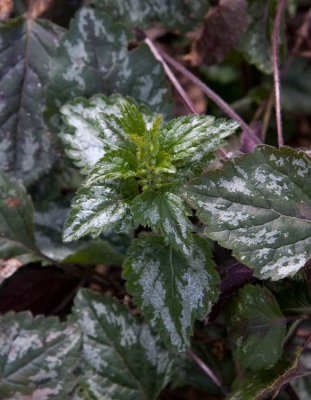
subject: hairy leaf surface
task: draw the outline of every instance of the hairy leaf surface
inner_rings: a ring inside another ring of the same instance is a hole
[[[159,392],[166,384],[171,370],[172,362],[168,352],[162,348],[158,337],[154,336],[146,324],[139,324],[130,313],[128,309],[109,297],[100,295],[87,290],[81,290],[76,299],[74,312],[83,333],[83,356],[86,363],[86,375],[84,379],[84,384],[90,393],[97,398],[108,398],[112,400],[148,400],[156,399]]]
[[[151,55],[149,49],[144,52],[149,52],[148,59],[148,75],[144,72],[144,79],[140,75],[140,68],[146,68],[146,64],[139,68],[139,62],[144,63],[143,59],[138,61],[127,49],[128,43],[133,37],[123,25],[105,14],[90,8],[82,8],[76,15],[62,41],[55,57],[51,74],[51,81],[48,87],[46,116],[53,127],[58,127],[59,122],[57,114],[60,107],[70,99],[81,96],[89,97],[97,93],[111,94],[116,91],[120,91],[125,95],[129,95],[156,107],[165,107],[168,92],[162,67],[158,61]],[[153,98],[156,93],[157,99]]]
[[[17,18],[0,25],[0,80],[1,84],[0,95],[0,166],[6,171],[24,181],[27,186],[31,184],[50,168],[55,159],[48,134],[44,126],[42,115],[44,104],[44,91],[47,83],[51,60],[55,53],[62,30],[51,22],[45,21]]]
[[[128,289],[152,326],[161,334],[167,345],[179,351],[186,351],[190,344],[190,338],[195,319],[203,319],[208,313],[213,302],[217,300],[219,278],[212,260],[210,251],[205,240],[199,237],[195,237],[193,256],[187,257],[183,254],[173,250],[171,246],[166,246],[163,237],[142,236],[135,241],[130,249],[124,265],[124,276],[127,280]]]
[[[105,116],[112,115],[119,117],[121,116],[121,97],[117,95],[106,96],[102,95],[95,95],[88,100],[83,98],[79,98],[67,103],[62,107],[61,112],[64,117],[66,127],[62,133],[61,138],[65,145],[66,154],[73,160],[78,167],[82,168],[82,172],[88,172],[96,163],[100,159],[105,155],[106,150],[112,147],[115,140],[111,139],[115,134],[107,123],[105,123]],[[147,124],[151,124],[152,116],[145,106],[141,110]],[[127,102],[131,102],[130,98],[126,98]]]
[[[205,230],[206,235],[227,248],[233,249],[236,257],[255,270],[255,275],[261,278],[269,278],[276,280],[293,275],[311,258],[311,160],[305,153],[284,147],[280,149],[276,149],[269,146],[258,146],[254,153],[242,157],[226,163],[221,169],[211,172],[195,181],[189,186],[186,196],[192,206],[198,210],[198,216],[207,226]]]
[[[18,399],[23,395],[36,399],[46,399],[65,398],[76,384],[76,379],[72,373],[80,357],[80,331],[75,325],[60,323],[56,318],[32,317],[30,313],[24,312],[19,314],[9,313],[0,318],[0,393],[1,399]]]
[[[191,231],[191,223],[186,216],[191,215],[191,210],[187,208],[182,199],[174,193],[168,192],[162,192],[147,191],[136,197],[131,204],[131,211],[136,224],[140,224],[149,227],[165,236],[175,249],[179,250],[186,255],[191,255],[193,248],[193,239]]]
[[[281,311],[277,302],[270,291],[263,287],[248,285],[238,291],[228,310],[229,333],[233,349],[234,356],[240,363],[242,367],[257,370],[270,368],[280,359],[283,349],[283,344],[286,332],[286,321]]]
[[[36,249],[34,234],[33,219],[33,209],[31,199],[27,194],[25,188],[17,181],[13,178],[9,178],[5,173],[0,173],[0,258],[7,258],[32,251]]]
[[[85,235],[91,235],[96,238],[101,232],[110,231],[114,228],[124,231],[128,226],[129,202],[137,193],[137,188],[134,181],[125,183],[118,181],[111,181],[103,179],[93,183],[92,180],[87,180],[77,194],[72,205],[71,211],[66,222],[63,235],[64,241],[76,240]]]

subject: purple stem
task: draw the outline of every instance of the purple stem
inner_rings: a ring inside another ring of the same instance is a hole
[[[144,42],[146,43],[156,59],[162,64],[166,74],[169,79],[179,94],[186,105],[193,114],[199,114],[196,109],[194,105],[188,95],[182,87],[170,68],[164,60],[160,52],[149,38],[145,38]]]
[[[232,108],[229,104],[224,101],[221,97],[205,84],[198,78],[182,65],[178,62],[165,53],[161,52],[163,58],[167,63],[171,65],[177,70],[183,74],[190,80],[199,87],[202,91],[230,117],[238,122],[244,131],[245,131],[257,141],[259,140],[255,135],[250,127],[246,123]]]
[[[226,395],[228,394],[228,391],[227,390],[219,379],[208,366],[204,363],[202,359],[200,358],[190,349],[188,352],[189,357],[201,368],[208,377],[212,380],[215,385],[219,387],[222,392]]]
[[[284,141],[282,129],[281,105],[280,100],[280,83],[279,60],[279,39],[280,23],[282,14],[284,10],[286,4],[286,0],[279,0],[275,19],[273,32],[272,39],[272,44],[273,66],[274,81],[275,103],[276,121],[277,129],[278,143],[279,147],[284,145]]]

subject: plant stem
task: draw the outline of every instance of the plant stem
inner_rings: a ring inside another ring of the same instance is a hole
[[[189,357],[201,368],[208,377],[212,380],[215,385],[219,387],[222,392],[226,395],[228,394],[228,391],[220,380],[214,373],[203,361],[200,357],[199,357],[190,349],[188,352]]]
[[[276,119],[277,129],[278,143],[279,147],[284,145],[284,141],[282,129],[281,105],[280,100],[280,82],[279,59],[279,39],[280,23],[282,14],[284,10],[286,4],[286,0],[279,0],[274,25],[272,40],[272,45],[273,67],[274,83],[275,101],[275,105]]]
[[[251,136],[255,139],[258,140],[258,139],[255,135],[252,130],[248,125],[233,109],[230,105],[226,102],[216,93],[193,74],[186,68],[178,62],[165,53],[160,52],[163,58],[167,63],[171,65],[177,70],[182,73],[190,80],[195,84],[221,109],[231,118],[238,122],[243,130],[247,132]]]
[[[193,103],[188,95],[182,87],[170,68],[164,60],[160,52],[149,38],[145,38],[144,41],[148,46],[150,50],[153,54],[156,59],[162,64],[165,72],[170,81],[177,91],[188,108],[193,114],[199,114],[196,109]]]

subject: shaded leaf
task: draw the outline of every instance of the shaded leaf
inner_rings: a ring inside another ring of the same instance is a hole
[[[79,359],[80,337],[80,332],[74,325],[62,324],[55,318],[32,317],[30,313],[26,312],[19,314],[9,313],[0,318],[0,394],[2,399],[17,399],[24,394],[34,398],[54,399],[64,397],[71,391],[76,383],[76,378],[71,374]]]
[[[208,10],[209,4],[208,0],[194,0],[190,2],[183,0],[168,0],[164,2],[161,0],[138,0],[129,0],[125,2],[121,0],[92,0],[90,3],[113,16],[118,20],[120,20],[135,27],[139,26],[148,27],[154,20],[158,20],[166,27],[179,29],[182,31],[193,30],[196,25],[203,20],[204,16]]]
[[[0,165],[6,171],[23,180],[26,185],[30,185],[51,168],[56,157],[52,149],[49,135],[44,126],[42,115],[44,104],[44,93],[52,58],[55,53],[59,39],[62,33],[62,29],[48,21],[19,18],[0,24],[0,30],[1,39],[0,46],[0,78],[1,82],[0,99]]]
[[[282,386],[292,381],[293,380],[303,376],[306,372],[302,366],[299,360],[300,351],[298,351],[296,356],[294,359],[288,360],[284,359],[279,361],[274,367],[266,371],[252,372],[252,374],[246,377],[240,385],[238,389],[228,396],[228,400],[262,400],[267,398],[280,390]]]
[[[0,172],[0,254],[2,258],[7,258],[30,252],[36,251],[36,247],[34,235],[33,218],[33,209],[31,199],[27,194],[25,189],[18,181],[13,178],[9,178],[6,174]]]
[[[197,65],[202,63],[213,64],[223,61],[229,50],[239,45],[241,35],[245,30],[247,25],[246,0],[220,0],[216,7],[211,7],[204,21],[203,29],[200,38],[195,42],[191,52],[191,58],[196,61],[191,63]]]
[[[166,246],[163,237],[140,236],[130,248],[124,266],[124,276],[127,280],[127,286],[129,291],[134,297],[136,304],[140,307],[152,326],[160,333],[167,345],[179,351],[185,351],[190,345],[190,339],[195,319],[203,319],[209,311],[213,302],[217,300],[219,279],[215,268],[207,242],[199,237],[195,237],[193,256],[188,258],[182,253],[174,251],[170,246]]]
[[[223,246],[234,250],[234,255],[244,263],[254,269],[255,276],[276,280],[293,275],[307,262],[311,255],[311,159],[303,153],[286,147],[275,149],[269,146],[258,146],[255,152],[227,162],[221,169],[209,173],[205,176],[194,181],[189,187],[185,196],[193,207],[197,209],[199,218],[207,225],[205,232],[208,237],[219,242]]]
[[[239,361],[242,367],[257,370],[270,368],[279,360],[282,355],[283,349],[283,344],[286,332],[286,321],[281,311],[277,302],[270,291],[265,288],[258,285],[254,286],[248,285],[238,291],[227,311],[228,317],[229,333],[232,345],[234,357]]]
[[[66,257],[63,261],[65,263],[75,263],[88,265],[95,264],[118,265],[122,265],[124,258],[121,254],[117,253],[107,241],[101,240],[94,240],[81,246],[72,254]]]
[[[168,94],[163,69],[159,62],[149,55],[142,68],[149,67],[147,76],[143,80],[140,74],[140,62],[144,62],[140,55],[142,50],[138,50],[139,61],[127,51],[128,42],[133,37],[121,23],[117,22],[105,14],[90,8],[82,8],[76,15],[63,39],[55,57],[51,73],[51,81],[48,87],[46,116],[52,126],[59,128],[58,109],[67,101],[79,96],[89,97],[97,93],[111,94],[116,91],[120,91],[125,95],[130,95],[138,100],[144,101],[160,110],[160,106],[164,108]],[[158,97],[153,98],[154,94]]]
[[[100,398],[106,397],[112,400],[121,400],[156,399],[159,392],[167,383],[170,373],[172,362],[167,351],[162,348],[159,339],[151,333],[149,327],[145,324],[139,324],[130,314],[128,309],[111,298],[86,290],[81,290],[76,299],[74,312],[83,334],[83,356],[86,363],[84,368],[86,373],[83,384],[91,395]]]
[[[64,241],[76,240],[85,235],[91,235],[96,238],[101,232],[110,231],[114,228],[123,231],[127,229],[131,221],[129,219],[129,201],[138,194],[137,190],[137,186],[134,181],[127,182],[113,181],[98,178],[97,182],[93,184],[94,177],[91,172],[89,178],[78,192],[72,204],[72,208],[65,225],[63,236]]]
[[[299,59],[294,59],[290,64],[287,70],[285,71],[281,86],[282,93],[281,97],[282,105],[286,111],[299,113],[300,114],[310,114],[311,106],[311,85],[309,77],[310,75],[310,64],[309,60]]]
[[[246,31],[242,36],[240,47],[247,61],[257,67],[262,73],[271,74],[273,70],[272,63],[272,58],[271,35],[277,0],[269,0],[264,3],[260,0],[248,0],[247,14],[248,16],[248,26]]]

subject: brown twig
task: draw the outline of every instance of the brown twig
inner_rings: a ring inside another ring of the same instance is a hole
[[[284,145],[284,141],[282,129],[281,105],[280,98],[280,82],[279,59],[279,37],[281,16],[282,16],[286,4],[286,0],[279,0],[275,19],[273,32],[272,39],[272,48],[273,68],[274,82],[275,104],[276,119],[277,131],[278,143],[279,147]]]
[[[220,380],[214,373],[203,361],[200,357],[199,357],[190,349],[188,352],[189,357],[199,366],[202,370],[213,382],[216,386],[218,386],[221,391],[226,395],[228,394],[228,391],[224,385]]]
[[[161,63],[168,78],[171,82],[172,84],[179,94],[181,98],[190,111],[194,114],[198,114],[198,113],[195,107],[190,98],[181,85],[175,76],[170,68],[164,60],[161,54],[154,44],[150,39],[146,37],[144,41],[148,46],[150,50],[153,54],[156,59]]]

